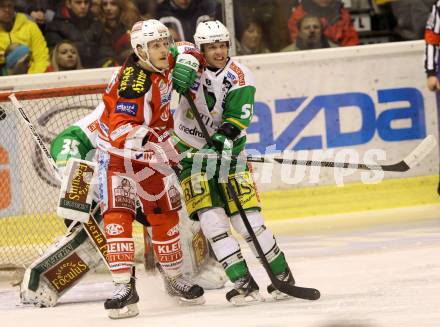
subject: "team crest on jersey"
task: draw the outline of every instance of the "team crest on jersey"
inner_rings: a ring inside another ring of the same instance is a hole
[[[126,114],[132,116],[136,116],[137,114],[138,106],[136,103],[126,102],[118,102],[116,106],[116,113],[121,113]]]
[[[169,107],[166,107],[162,112],[160,117],[162,121],[168,121],[170,116]]]

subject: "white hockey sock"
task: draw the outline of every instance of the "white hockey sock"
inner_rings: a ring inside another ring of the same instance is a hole
[[[231,235],[229,225],[229,219],[226,215],[223,208],[212,208],[214,209],[206,210],[199,214],[199,217],[203,233],[210,243],[213,250],[218,260],[222,265],[225,270],[229,267],[243,260],[239,244],[235,238]]]
[[[263,218],[259,211],[246,211],[246,215],[252,228],[268,262],[271,262],[281,253],[273,234],[264,224]],[[249,245],[252,251],[257,258],[259,257],[251,238],[244,224],[242,219],[239,214],[237,214],[231,217],[231,223],[236,231],[244,238]]]

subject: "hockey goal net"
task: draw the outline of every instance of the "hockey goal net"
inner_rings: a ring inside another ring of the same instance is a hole
[[[9,93],[0,93],[0,271],[13,271],[27,266],[40,256],[55,239],[65,233],[66,229],[62,220],[55,215],[58,196],[58,183],[52,174],[44,156],[34,140],[28,128],[8,98]],[[105,85],[90,85],[92,86],[70,87],[16,92],[15,95],[21,103],[26,114],[49,150],[52,140],[64,129],[89,113],[94,109],[101,99]],[[141,237],[138,231],[137,239]]]

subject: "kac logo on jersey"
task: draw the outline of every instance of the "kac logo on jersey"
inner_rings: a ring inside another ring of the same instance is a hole
[[[160,116],[161,120],[164,121],[168,121],[170,116],[170,114],[169,107],[166,107],[162,112]]]
[[[118,102],[116,106],[116,113],[122,113],[127,114],[131,116],[136,116],[138,108],[138,105],[134,103],[126,102]]]

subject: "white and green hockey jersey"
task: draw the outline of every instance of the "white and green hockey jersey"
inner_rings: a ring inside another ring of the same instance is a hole
[[[97,130],[99,119],[103,112],[104,108],[104,103],[100,102],[96,108],[90,113],[64,130],[52,141],[50,151],[52,156],[59,167],[64,167],[66,163],[71,157],[90,160],[91,151],[96,148]]]
[[[255,88],[253,75],[247,67],[229,58],[224,68],[216,71],[205,69],[202,75],[195,82],[192,89],[196,96],[194,102],[210,135],[214,134],[223,123],[229,123],[238,128],[241,132],[237,139],[245,136],[245,130],[249,125],[252,119],[254,102]],[[183,96],[174,115],[174,131],[181,141],[187,145],[199,149],[203,147],[206,143],[197,122],[191,113],[189,103]]]

